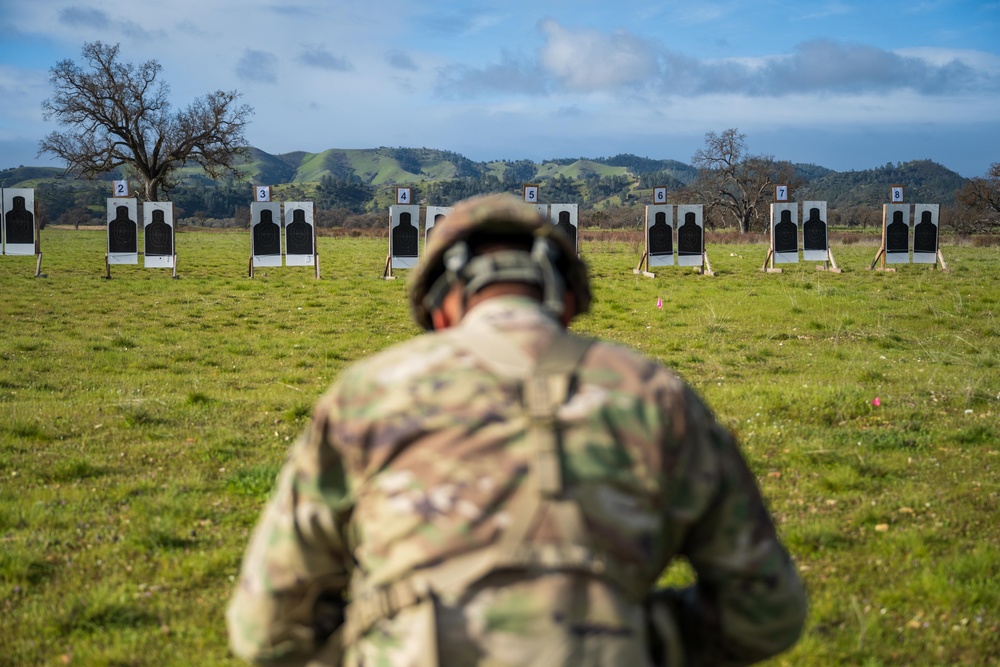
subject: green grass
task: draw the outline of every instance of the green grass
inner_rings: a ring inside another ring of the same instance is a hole
[[[346,364],[417,333],[406,304],[405,270],[396,281],[380,280],[386,252],[385,240],[319,238],[323,279],[307,268],[268,268],[247,279],[247,233],[179,233],[179,281],[167,271],[113,266],[111,280],[102,280],[105,237],[101,232],[44,230],[44,278],[34,279],[34,258],[0,257],[0,582],[0,665],[85,664],[142,665],[236,665],[227,654],[223,612],[251,528],[290,444],[306,424],[312,404]],[[681,269],[659,269],[655,280],[634,275],[639,246],[598,236],[580,244],[594,274],[595,308],[573,328],[633,346],[676,369],[705,395],[723,422],[735,431],[810,590],[809,625],[799,646],[770,665],[986,665],[1000,662],[1000,480],[999,260],[993,248],[944,247],[950,272],[907,266],[888,274],[866,271],[875,251],[869,246],[834,247],[843,275],[817,272],[811,264],[787,266],[781,275],[760,273],[766,249],[756,245],[708,246],[716,278]],[[691,576],[682,562],[664,576],[675,583]]]

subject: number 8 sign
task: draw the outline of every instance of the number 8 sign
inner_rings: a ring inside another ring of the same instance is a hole
[[[904,186],[900,185],[892,185],[891,188],[891,203],[904,203]]]

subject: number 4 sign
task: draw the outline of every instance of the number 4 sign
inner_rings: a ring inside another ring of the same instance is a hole
[[[890,198],[892,203],[904,203],[904,185],[892,185]]]
[[[412,195],[411,188],[407,187],[396,187],[396,204],[404,205],[411,204]]]

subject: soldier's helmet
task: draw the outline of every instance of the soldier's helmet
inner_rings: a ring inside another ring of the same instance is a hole
[[[522,282],[538,285],[543,292],[543,306],[557,317],[563,313],[563,294],[568,290],[574,295],[577,314],[589,310],[591,295],[586,265],[577,255],[570,240],[534,208],[511,195],[501,194],[474,197],[458,203],[447,216],[435,225],[423,257],[414,272],[409,287],[411,305],[416,322],[427,331],[433,328],[431,313],[438,308],[453,285],[460,282],[467,297],[489,284],[499,282]],[[486,246],[497,248],[478,255],[477,249]]]

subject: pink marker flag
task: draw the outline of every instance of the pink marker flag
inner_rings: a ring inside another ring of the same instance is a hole
[[[658,296],[656,306],[658,309],[662,309],[663,304],[662,299],[663,298],[659,297]]]

